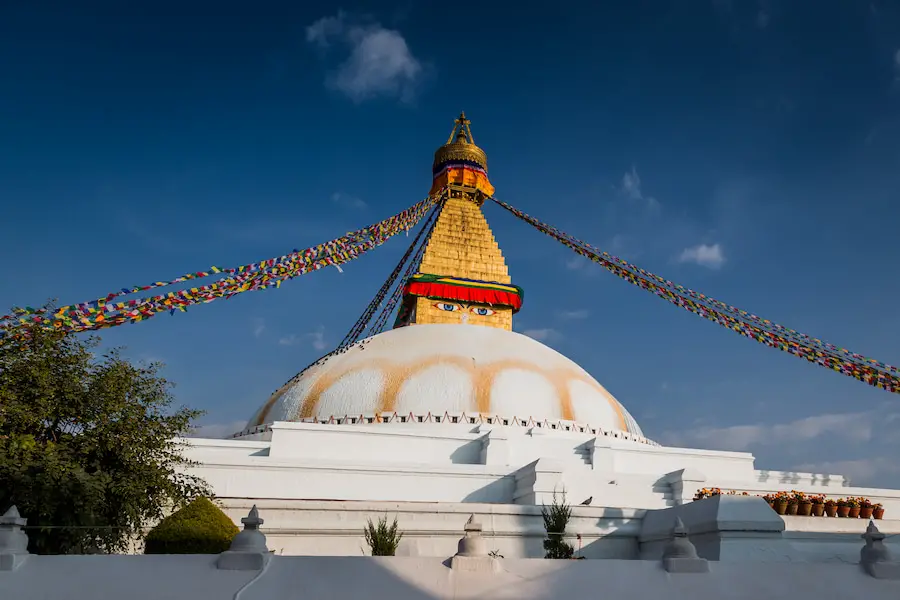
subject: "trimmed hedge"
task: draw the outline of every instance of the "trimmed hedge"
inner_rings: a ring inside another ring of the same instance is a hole
[[[216,506],[209,499],[200,497],[196,499],[186,506],[165,518],[149,532],[145,539],[144,554],[217,554],[228,550],[233,537],[239,532],[238,527]]]

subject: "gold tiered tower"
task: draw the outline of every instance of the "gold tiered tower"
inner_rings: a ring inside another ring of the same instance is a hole
[[[406,285],[403,302],[395,327],[418,324],[469,324],[512,330],[512,316],[522,305],[522,289],[512,284],[504,258],[481,210],[485,198],[493,195],[494,189],[487,178],[487,155],[474,143],[469,121],[463,112],[457,119],[448,141],[434,153],[432,194],[442,197],[443,204],[422,258],[418,273]]]

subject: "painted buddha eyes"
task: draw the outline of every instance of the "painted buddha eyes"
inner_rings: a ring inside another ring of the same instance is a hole
[[[458,312],[464,309],[462,305],[444,302],[440,302],[433,305],[440,310],[448,312]],[[489,316],[495,314],[494,310],[486,307],[478,306],[469,307],[469,311],[474,314],[480,316]]]

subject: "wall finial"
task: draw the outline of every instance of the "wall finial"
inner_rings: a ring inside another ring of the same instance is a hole
[[[699,557],[695,547],[689,538],[688,531],[681,518],[676,516],[671,539],[663,550],[663,565],[666,571],[672,573],[703,573],[709,571],[708,560]]]
[[[17,508],[14,504],[0,518],[0,571],[14,571],[26,560],[29,554],[28,549],[28,537],[24,530],[27,520],[21,516]]]
[[[245,528],[233,538],[229,550],[220,554],[217,564],[218,569],[235,570],[261,570],[265,564],[271,557],[266,544],[266,536],[258,529],[265,521],[259,517],[258,508],[254,504],[246,517],[240,519]]]
[[[885,534],[882,533],[871,519],[865,533],[861,536],[866,542],[860,553],[860,563],[865,571],[872,577],[880,579],[900,579],[900,563],[894,561],[889,548],[884,544]]]

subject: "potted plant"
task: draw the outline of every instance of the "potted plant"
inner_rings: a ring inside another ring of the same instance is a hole
[[[797,492],[792,490],[787,496],[788,504],[786,515],[797,515],[799,506],[799,497],[797,496]]]
[[[803,492],[794,491],[793,495],[798,507],[797,512],[797,516],[811,516],[812,504],[810,498]]]
[[[882,504],[876,502],[873,506],[873,518],[877,520],[883,519],[884,511]]]
[[[694,497],[694,501],[721,495],[721,488],[702,488],[696,492]]]
[[[847,500],[843,498],[837,499],[837,505],[838,509],[837,512],[838,517],[849,517],[850,507]]]
[[[872,502],[867,498],[859,498],[860,509],[859,514],[859,518],[865,519],[867,520],[872,518],[874,510],[874,506]]]
[[[777,492],[774,497],[774,508],[777,514],[781,515],[785,515],[787,511],[788,507],[788,499],[787,495],[783,492]]]
[[[814,516],[819,517],[823,516],[825,508],[825,499],[824,495],[813,495],[808,498],[811,504],[811,515]]]
[[[858,518],[860,513],[860,504],[858,498],[848,498],[846,501],[848,508],[849,506],[848,517],[851,518]]]
[[[767,494],[760,496],[761,497],[766,501],[773,510],[775,510],[775,498],[773,494]]]
[[[832,499],[826,499],[824,503],[824,509],[826,516],[831,517],[836,517],[838,510],[838,504],[836,500]]]

